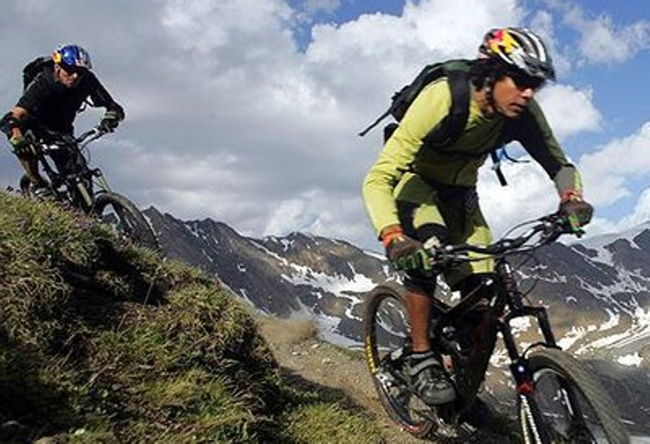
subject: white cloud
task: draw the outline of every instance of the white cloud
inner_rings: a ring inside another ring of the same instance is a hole
[[[596,108],[593,102],[592,91],[590,88],[580,90],[568,85],[557,84],[555,85],[550,85],[541,91],[540,96],[540,101],[546,114],[551,127],[558,138],[563,138],[578,133],[586,131],[592,131],[600,129],[602,118],[600,112]]]
[[[650,41],[650,21],[638,22],[628,27],[618,30],[612,27],[611,19],[606,17],[602,17],[585,28],[581,48],[583,53],[590,61],[610,63],[621,62],[626,61],[637,52],[648,48]]]
[[[501,167],[508,184],[504,187],[500,185],[489,160],[480,172],[478,189],[482,211],[497,238],[517,224],[543,216],[556,210],[559,203],[559,198],[552,181],[540,166],[533,161],[526,155],[518,159],[521,163],[504,162]]]
[[[650,188],[646,188],[641,194],[635,206],[633,213],[628,217],[624,218],[625,225],[625,229],[650,221]]]
[[[585,186],[588,191],[590,200],[597,205],[609,205],[626,196],[630,195],[630,185],[632,180],[647,177],[650,171],[650,121],[644,124],[638,131],[629,137],[613,140],[598,151],[592,154],[584,154],[579,161],[579,167],[583,175]]]
[[[593,18],[589,17],[579,6],[571,6],[565,5],[561,8],[565,10],[565,22],[579,31],[581,36],[578,46],[583,57],[590,63],[603,63],[610,64],[621,63],[633,57],[636,53],[646,50],[650,47],[650,21],[643,19],[627,26],[617,26],[609,16],[603,15]]]
[[[591,237],[603,234],[608,234],[622,232],[636,227],[642,224],[650,222],[650,188],[647,188],[641,192],[631,213],[619,218],[606,219],[602,217],[598,217],[598,212],[595,213],[595,217],[588,227],[587,231],[587,235]]]
[[[93,150],[95,162],[103,168],[115,189],[144,205],[154,204],[161,210],[186,219],[210,217],[227,223],[247,235],[278,234],[299,230],[348,239],[365,246],[377,246],[361,201],[361,181],[380,150],[380,129],[361,140],[355,134],[387,107],[392,92],[411,79],[427,63],[450,57],[473,57],[485,31],[493,26],[520,25],[531,13],[517,0],[432,0],[406,1],[402,15],[369,12],[343,24],[317,24],[312,28],[311,41],[299,46],[295,39],[296,28],[304,25],[306,11],[327,13],[343,6],[341,0],[308,0],[299,12],[283,0],[161,0],[154,2],[114,2],[62,0],[18,1],[5,2],[0,20],[0,37],[7,48],[0,71],[0,97],[8,108],[16,100],[20,85],[19,70],[30,57],[49,53],[58,42],[78,41],[91,51],[98,76],[126,109],[127,119],[117,132]],[[552,183],[536,165],[506,165],[510,187],[499,188],[490,172],[482,173],[482,203],[497,232],[518,217],[538,216],[541,209],[556,206]],[[540,100],[560,138],[599,128],[602,118],[593,104],[591,90],[556,84],[543,91]],[[1,186],[13,183],[18,166],[5,149],[0,155]],[[537,10],[532,28],[554,38],[555,15]],[[623,173],[611,177],[619,180],[612,189],[624,187]],[[87,112],[86,124],[98,120],[100,115]],[[73,17],[75,26],[61,26]]]
[[[365,216],[358,206],[358,198],[351,196],[343,196],[320,190],[310,190],[297,196],[279,203],[274,208],[263,231],[263,235],[285,235],[292,231],[310,232],[316,235],[331,236],[333,232],[337,233],[336,237],[348,240],[356,240],[365,238],[369,241],[372,234],[368,227]]]

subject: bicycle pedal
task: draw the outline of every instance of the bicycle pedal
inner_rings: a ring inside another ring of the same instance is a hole
[[[389,372],[384,370],[380,370],[374,375],[381,385],[385,387],[390,387],[394,386],[396,381],[394,376]]]
[[[399,361],[401,358],[405,356],[405,348],[401,347],[391,352],[389,356],[390,356],[391,361],[396,362],[394,361]]]

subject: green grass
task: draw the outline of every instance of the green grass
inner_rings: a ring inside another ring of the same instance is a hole
[[[382,438],[376,426],[360,415],[345,409],[339,405],[325,402],[317,402],[292,412],[287,419],[289,425],[288,432],[299,443],[333,443],[368,444],[382,442]]]
[[[115,442],[280,442],[285,443],[340,442],[382,442],[372,418],[338,397],[294,386],[282,374],[247,307],[198,270],[161,257],[156,253],[122,244],[104,226],[81,215],[61,209],[54,203],[38,203],[0,192],[0,442],[25,442],[53,436],[60,442],[108,443]]]

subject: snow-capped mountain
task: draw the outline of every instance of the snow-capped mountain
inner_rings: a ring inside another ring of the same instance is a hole
[[[601,379],[617,397],[617,402],[634,423],[648,426],[644,433],[650,433],[650,265],[650,222],[620,235],[602,236],[568,245],[556,243],[538,250],[534,256],[511,261],[520,280],[520,289],[528,293],[528,300],[548,307],[550,319],[560,346],[587,361],[601,374]],[[298,233],[282,237],[250,238],[242,236],[225,224],[208,219],[200,221],[182,221],[151,208],[146,211],[168,257],[183,260],[216,276],[230,289],[261,311],[281,317],[309,317],[316,320],[325,339],[345,345],[359,345],[362,340],[363,295],[385,279],[394,279],[382,255],[361,250],[348,242]],[[537,326],[524,320],[517,325],[521,344],[536,342]],[[500,372],[509,370],[498,352],[492,362]]]

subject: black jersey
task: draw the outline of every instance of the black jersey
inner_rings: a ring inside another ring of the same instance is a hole
[[[25,127],[43,127],[48,130],[57,132],[72,133],[74,129],[73,124],[75,118],[83,103],[90,99],[90,106],[101,107],[115,111],[122,119],[124,115],[122,107],[115,101],[91,71],[86,72],[71,89],[57,81],[54,71],[50,68],[39,73],[29,85],[16,105],[25,109],[29,114],[29,118],[25,123]]]

